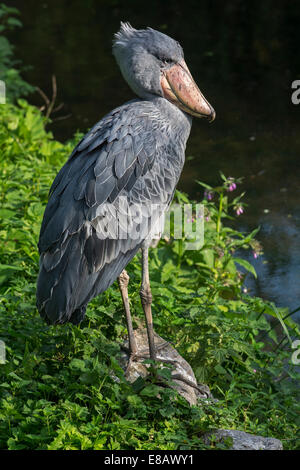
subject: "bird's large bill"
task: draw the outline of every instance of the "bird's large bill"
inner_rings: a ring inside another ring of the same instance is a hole
[[[184,60],[182,60],[163,72],[161,80],[161,85],[164,95],[164,97],[184,111],[194,116],[207,118],[211,123],[215,118],[215,111],[205,98],[194,81]]]

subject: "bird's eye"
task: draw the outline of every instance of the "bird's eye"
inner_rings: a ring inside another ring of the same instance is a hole
[[[162,58],[160,59],[164,65],[169,65],[173,63],[173,60],[169,58]]]
[[[174,61],[172,59],[165,57],[157,55],[154,57],[156,57],[158,61],[164,65],[170,65],[174,63]]]

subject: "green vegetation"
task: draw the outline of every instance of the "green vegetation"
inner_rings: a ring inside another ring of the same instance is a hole
[[[198,381],[207,383],[218,402],[206,402],[192,407],[171,388],[159,388],[154,379],[139,380],[132,385],[127,383],[117,360],[126,332],[122,302],[116,284],[90,303],[82,325],[47,326],[40,318],[35,306],[35,290],[39,259],[37,249],[39,230],[51,183],[80,136],[65,144],[56,141],[45,129],[46,120],[37,109],[21,98],[13,105],[12,99],[20,96],[24,90],[21,86],[6,105],[0,105],[0,165],[2,174],[0,188],[0,339],[6,343],[6,362],[0,365],[0,449],[205,449],[201,437],[205,431],[217,428],[230,428],[282,439],[285,449],[299,449],[299,377],[291,361],[290,338],[300,333],[285,310],[261,299],[251,297],[242,290],[246,273],[239,273],[240,266],[250,275],[256,275],[253,267],[237,254],[248,248],[259,254],[261,248],[254,238],[256,233],[242,234],[223,224],[244,209],[241,196],[234,198],[232,192],[239,183],[221,175],[221,184],[217,188],[205,187],[205,244],[200,251],[187,250],[186,240],[163,240],[151,253],[150,269],[155,329],[165,339],[171,341],[192,366]],[[131,305],[136,327],[143,323],[143,315],[139,297],[141,272],[139,255],[129,264]],[[175,200],[180,203],[190,202],[185,194],[177,192]],[[269,318],[273,318],[278,328],[270,328]],[[12,63],[7,62],[7,77]],[[1,5],[0,18],[5,9]]]
[[[253,273],[253,268],[242,259],[234,260],[234,250],[251,247],[257,249],[252,234],[247,236],[223,225],[223,219],[242,205],[238,197],[229,202],[228,178],[214,191],[214,198],[205,199],[205,246],[199,251],[185,250],[185,240],[161,241],[157,249],[152,250],[150,267],[154,302],[153,309],[156,330],[162,337],[173,342],[178,351],[191,363],[199,382],[206,382],[219,402],[191,407],[170,388],[162,389],[157,399],[156,386],[151,380],[130,385],[125,381],[117,360],[120,345],[126,334],[122,303],[116,284],[89,305],[86,318],[80,327],[70,325],[50,327],[42,322],[35,307],[35,286],[38,268],[37,239],[49,188],[56,173],[68,156],[76,140],[65,145],[55,141],[50,133],[44,130],[44,119],[38,110],[20,99],[17,105],[7,104],[0,107],[1,202],[0,337],[6,344],[6,363],[1,365],[0,447],[12,449],[189,449],[206,448],[201,442],[203,432],[214,427],[233,428],[282,439],[286,449],[299,447],[296,433],[299,426],[299,395],[296,372],[290,361],[291,349],[282,347],[287,334],[271,329],[264,313],[280,318],[287,313],[258,298],[253,298],[243,293],[242,287],[245,275],[236,270],[239,264]],[[130,296],[132,311],[138,325],[144,321],[139,299],[140,265],[138,255],[128,268],[131,277]],[[296,327],[288,317],[283,324],[292,336]],[[188,202],[185,194],[177,193],[177,202]],[[119,377],[119,384],[113,380],[113,374]]]
[[[16,8],[9,7],[4,4],[0,4],[0,80],[5,81],[7,99],[14,100],[21,96],[27,95],[33,91],[35,88],[23,80],[20,74],[20,62],[14,59],[14,46],[10,43],[5,35],[8,32],[22,26],[21,22],[18,18],[19,12]]]

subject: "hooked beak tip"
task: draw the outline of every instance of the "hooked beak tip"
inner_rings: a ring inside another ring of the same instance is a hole
[[[211,113],[209,117],[209,123],[211,123],[215,120],[216,116],[216,113],[214,109],[212,107],[211,109]]]

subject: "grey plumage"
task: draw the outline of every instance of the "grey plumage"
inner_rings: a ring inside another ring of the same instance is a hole
[[[164,98],[158,79],[167,57],[174,61],[180,61],[184,54],[178,43],[167,36],[150,29],[138,31],[124,23],[114,42],[113,52],[127,82],[140,98],[133,100],[114,110],[102,119],[84,136],[54,180],[42,223],[39,242],[40,268],[37,286],[37,307],[42,317],[50,324],[70,322],[77,323],[83,319],[87,303],[111,285],[135,255],[159,218],[159,213],[153,208],[153,204],[161,204],[165,210],[171,202],[184,162],[185,145],[191,128],[191,117]],[[134,213],[124,212],[128,237],[121,237],[122,221],[122,205],[125,200],[130,207],[137,205],[144,208],[138,219]]]
[[[171,160],[178,151],[177,140],[170,148],[169,137],[160,128],[161,119],[157,102],[140,101],[126,104],[111,113],[100,121],[82,140],[74,150],[68,161],[58,174],[50,190],[50,198],[44,214],[39,243],[40,257],[40,271],[37,289],[37,306],[42,316],[50,323],[76,322],[81,320],[84,313],[83,307],[95,296],[107,289],[115,280],[141,246],[143,239],[132,239],[129,232],[129,239],[99,239],[95,227],[105,203],[117,204],[120,197],[125,197],[129,204],[163,203],[167,206],[170,202],[184,162],[183,156],[184,142],[179,146],[182,155],[178,155],[178,166],[174,167]],[[148,132],[145,141],[141,137],[141,131],[136,132],[136,122],[143,129],[153,124],[152,132]],[[145,215],[135,230],[145,223]],[[111,140],[111,135],[115,135],[115,140]]]

